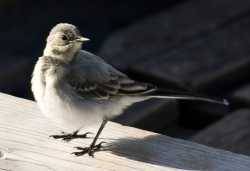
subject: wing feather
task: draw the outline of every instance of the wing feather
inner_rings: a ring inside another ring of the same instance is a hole
[[[67,82],[74,91],[80,96],[84,98],[107,99],[123,96],[137,96],[145,94],[148,92],[152,91],[156,88],[150,84],[138,82],[131,79],[126,75],[117,70],[110,65],[106,63],[98,57],[90,53],[82,52],[84,53],[79,54],[74,62],[72,63],[70,73],[66,79]]]

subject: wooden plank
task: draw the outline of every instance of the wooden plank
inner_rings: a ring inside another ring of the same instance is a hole
[[[232,86],[233,83],[237,84],[248,76],[248,69],[250,65],[249,54],[249,41],[245,38],[249,36],[249,19],[250,1],[241,0],[237,1],[231,0],[212,0],[203,2],[196,0],[191,0],[167,11],[144,20],[133,25],[128,28],[114,34],[105,42],[103,47],[100,52],[106,59],[115,65],[125,70],[130,68],[135,72],[140,73],[144,76],[149,74],[162,80],[186,86],[187,85],[197,89],[211,89],[212,93],[216,94],[227,88],[227,84]],[[239,21],[243,18],[246,20],[235,25]]]
[[[162,131],[164,127],[172,125],[178,118],[179,113],[178,108],[177,102],[174,100],[169,101],[161,99],[152,99],[147,101],[146,101],[134,104],[134,105],[124,111],[124,114],[117,117],[114,121],[123,124],[139,128],[156,132]],[[152,122],[156,123],[158,124],[152,124]]]
[[[220,0],[222,1],[213,0],[202,2],[198,0],[191,0],[153,16],[147,18],[115,33],[113,33],[106,41],[99,52],[108,60],[120,68],[125,69],[133,65],[135,61],[144,61],[149,56],[155,55],[159,53],[159,51],[167,51],[180,46],[192,40],[208,35],[209,33],[221,28],[234,19],[243,15],[249,10],[250,2],[243,0],[236,1],[232,0]]]
[[[250,85],[249,83],[245,85],[240,87],[231,94],[232,101],[231,99],[232,102],[233,100],[233,107],[236,108],[236,107],[239,108],[249,108],[250,104]]]
[[[109,144],[108,150],[96,153],[94,158],[86,156],[80,157],[75,157],[70,154],[73,150],[72,146],[87,145],[91,142],[91,138],[83,140],[77,140],[67,143],[48,138],[50,134],[58,133],[60,128],[49,121],[41,115],[35,103],[31,101],[18,98],[4,94],[0,94],[0,170],[28,171],[32,170],[117,170],[121,171],[134,170],[188,170],[192,169],[199,170],[242,170],[240,171],[249,170],[250,166],[250,157],[236,154],[226,151],[211,148],[201,145],[178,139],[172,138],[154,133],[125,126],[111,122],[108,123],[102,135],[100,140],[106,140]],[[95,132],[97,127],[88,128],[88,131]]]
[[[30,76],[32,73],[31,65],[33,68],[34,63],[32,62],[30,58],[24,58],[23,56],[19,56],[13,59],[13,56],[11,57],[7,55],[2,55],[6,58],[5,62],[0,62],[0,92],[3,92],[9,94],[15,94],[16,96],[23,97],[31,97],[29,83],[30,85]]]
[[[250,155],[250,110],[248,109],[241,109],[231,114],[200,132],[192,138],[192,140],[199,143],[217,148],[220,148],[234,152],[243,154]]]
[[[168,87],[169,83],[176,84],[180,87],[191,87],[194,91],[198,91],[213,96],[220,96],[225,97],[227,93],[247,80],[249,76],[250,58],[250,49],[249,51],[250,42],[248,38],[250,34],[250,25],[249,21],[250,1],[241,0],[237,1],[231,0],[212,0],[203,2],[196,0],[190,0],[171,9],[154,16],[145,19],[133,25],[114,34],[105,42],[100,54],[114,65],[131,73],[137,74],[137,77],[149,81],[154,80],[155,83],[164,82]],[[217,106],[205,103],[189,102],[180,103],[180,108],[181,124],[188,128],[202,128],[228,114],[227,108],[217,105]]]
[[[142,73],[151,74],[166,80],[171,80],[179,84],[185,84],[197,90],[212,90],[210,92],[215,94],[222,91],[226,92],[227,88],[231,88],[244,80],[248,78],[250,63],[250,59],[246,56],[250,55],[249,47],[250,41],[246,38],[250,33],[250,29],[249,16],[240,20],[225,28],[222,28],[201,39],[197,39],[189,42],[183,46],[166,52],[158,53],[155,57],[140,63],[140,65],[134,67],[133,69]],[[145,69],[150,67],[150,70]]]
[[[231,110],[231,100],[230,103],[230,108],[229,106],[225,106],[218,104],[200,102],[192,101],[181,101],[180,104],[180,112],[179,123],[184,127],[196,130],[197,132],[213,123],[230,114]]]

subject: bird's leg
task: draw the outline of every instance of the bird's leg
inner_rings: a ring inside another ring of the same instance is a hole
[[[67,133],[62,132],[62,134],[60,135],[52,135],[49,137],[53,137],[55,139],[61,139],[67,142],[68,142],[74,139],[81,138],[87,138],[88,133],[89,134],[93,134],[90,132],[89,132],[82,134],[78,134],[79,130],[76,130],[75,132],[67,134]]]
[[[104,142],[103,141],[96,145],[96,142],[98,138],[106,124],[108,120],[104,119],[95,137],[94,138],[94,139],[89,147],[74,147],[79,150],[81,151],[79,151],[71,153],[77,156],[80,156],[85,154],[87,153],[88,155],[93,157],[94,152],[99,151],[101,148],[103,143],[106,143]]]

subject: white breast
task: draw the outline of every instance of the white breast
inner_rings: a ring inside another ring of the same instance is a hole
[[[40,58],[37,63],[34,69],[32,78],[31,82],[32,86],[32,91],[39,107],[43,114],[50,119],[55,122],[60,124],[64,128],[67,130],[73,131],[82,127],[96,123],[100,124],[99,123],[102,119],[102,115],[96,111],[92,108],[90,106],[88,102],[81,102],[77,99],[75,94],[70,91],[65,84],[59,85],[58,87],[58,81],[62,75],[62,73],[57,73],[63,71],[57,71],[56,75],[52,67],[43,74],[42,68],[44,60]]]
[[[37,102],[39,106],[42,106],[42,100],[44,95],[45,87],[42,79],[43,75],[42,70],[43,61],[42,57],[40,57],[35,66],[32,77],[31,83],[31,87],[34,97]]]

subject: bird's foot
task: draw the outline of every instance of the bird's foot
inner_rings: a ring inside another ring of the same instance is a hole
[[[76,156],[81,156],[85,154],[87,154],[92,157],[94,157],[94,153],[98,151],[101,151],[103,147],[102,144],[107,143],[103,141],[101,142],[100,143],[96,145],[92,145],[89,147],[75,147],[78,151],[79,149],[79,151],[71,153],[72,154]]]
[[[51,135],[50,137],[54,138],[55,139],[61,139],[67,142],[68,142],[74,139],[81,138],[87,138],[88,133],[89,134],[93,134],[90,132],[89,132],[82,134],[78,134],[79,131],[75,131],[74,133],[67,134],[64,132],[63,131],[61,135]]]

